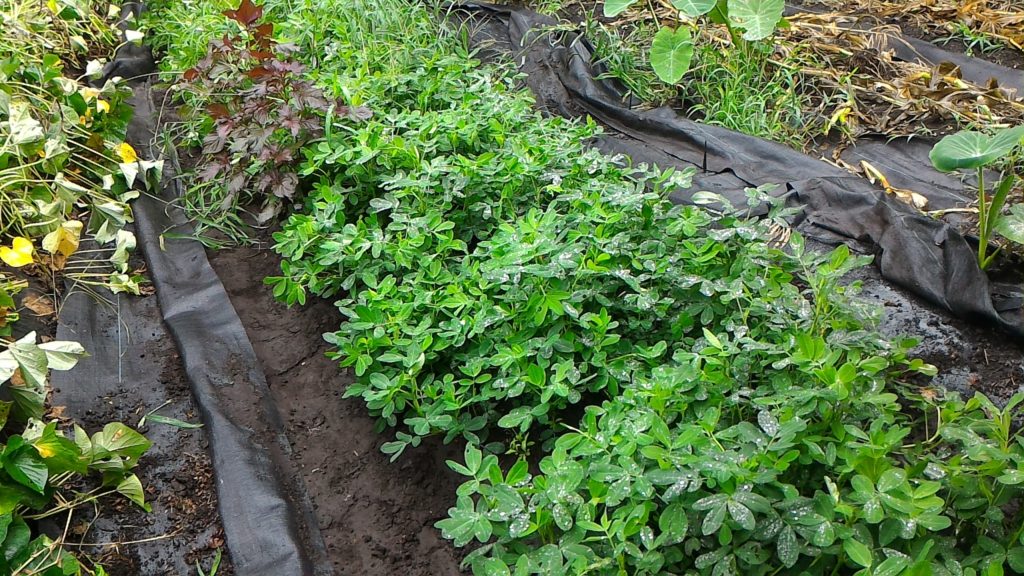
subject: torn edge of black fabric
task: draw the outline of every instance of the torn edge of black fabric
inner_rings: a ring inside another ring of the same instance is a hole
[[[602,77],[585,37],[558,27],[554,19],[531,11],[473,1],[452,7],[467,16],[476,49],[500,53],[509,51],[542,111],[569,117],[588,115],[610,129],[593,144],[604,152],[626,156],[635,164],[698,169],[692,189],[671,194],[673,202],[684,203],[699,189],[719,193],[738,206],[746,202],[744,188],[777,184],[776,195],[803,209],[796,221],[801,231],[825,231],[874,247],[880,255],[876,260],[883,278],[964,319],[997,327],[1024,341],[1024,312],[1015,298],[994,302],[993,297],[1009,292],[1015,296],[1019,290],[1010,286],[994,285],[978,266],[972,245],[953,226],[929,217],[892,198],[861,177],[783,145],[723,128],[702,124],[681,116],[671,109],[638,110],[624,102],[624,90]],[[900,186],[924,193],[934,206],[947,207],[966,201],[954,181],[916,160],[922,148],[917,140],[901,149],[902,141],[872,148],[871,163],[898,171]]]
[[[201,244],[193,240],[194,232],[184,213],[173,203],[180,195],[179,182],[170,175],[180,173],[176,155],[171,148],[159,198],[145,193],[132,204],[137,241],[155,287],[162,318],[178,349],[206,432],[217,486],[218,507],[234,571],[240,576],[327,575],[334,574],[303,479],[290,468],[291,447],[266,379],[244,327]],[[135,82],[131,103],[134,109],[127,139],[147,157],[162,156],[155,147],[157,115],[149,82]],[[101,80],[118,77],[136,81],[150,76],[157,70],[149,47],[125,41],[105,69]],[[145,9],[141,2],[124,3],[119,26],[123,32]]]

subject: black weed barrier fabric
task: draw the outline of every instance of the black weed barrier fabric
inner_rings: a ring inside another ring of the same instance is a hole
[[[68,403],[87,405],[111,394],[111,387],[127,381],[144,405],[163,394],[145,392],[162,379],[151,354],[120,354],[122,337],[145,335],[153,340],[173,336],[204,426],[215,475],[220,516],[235,574],[241,576],[326,575],[332,573],[316,520],[301,478],[292,473],[289,461],[290,447],[259,362],[239,318],[199,242],[165,237],[168,232],[187,239],[194,234],[182,212],[171,204],[178,196],[177,184],[167,168],[161,197],[144,195],[133,204],[137,239],[156,290],[159,308],[133,301],[112,313],[97,299],[76,294],[62,309],[58,337],[75,339],[99,358],[89,363],[93,378],[82,378],[78,373],[54,374],[54,387],[75,390],[65,396]],[[145,157],[159,157],[161,151],[151,148],[157,118],[148,83],[136,83],[132,102],[135,112],[127,138]],[[103,76],[138,80],[155,71],[152,56],[146,47],[121,48]],[[167,550],[157,542],[138,551],[142,574],[165,573]],[[140,4],[127,3],[122,14],[139,13]],[[201,547],[203,534],[195,534],[196,545]],[[167,486],[154,486],[157,491],[171,489]]]
[[[871,245],[880,256],[876,259],[883,277],[964,319],[997,326],[1024,341],[1024,313],[1018,288],[993,284],[977,265],[972,245],[951,225],[931,218],[890,197],[863,178],[779,144],[726,129],[694,122],[667,108],[639,111],[623,100],[622,91],[608,81],[598,79],[603,71],[593,63],[590,45],[578,33],[552,30],[555,20],[534,12],[481,3],[459,4],[457,12],[468,18],[475,44],[486,58],[488,51],[512,54],[543,111],[571,117],[587,114],[613,130],[594,145],[605,151],[627,155],[634,162],[669,167],[700,169],[691,190],[672,197],[675,202],[687,202],[693,191],[704,190],[719,193],[737,205],[745,204],[744,188],[777,183],[776,193],[803,210],[796,222],[797,229],[810,235],[830,234]],[[857,157],[866,159],[888,175],[895,186],[911,189],[927,197],[932,210],[949,208],[966,203],[960,180],[932,170],[926,156],[930,146],[920,141],[878,142],[850,148]],[[979,77],[992,73],[991,64],[964,74]],[[917,53],[924,47],[906,43],[905,53]]]
[[[180,352],[208,436],[218,490],[219,506],[231,559],[238,576],[278,576],[284,574],[331,574],[325,549],[303,482],[291,472],[289,443],[256,354],[222,284],[209,262],[202,244],[193,240],[193,229],[179,209],[171,204],[178,196],[177,179],[166,177],[162,197],[144,196],[134,203],[138,242],[148,264],[164,320]],[[133,101],[135,116],[128,138],[150,157],[159,153],[145,145],[153,140],[156,114],[148,84],[136,86]]]

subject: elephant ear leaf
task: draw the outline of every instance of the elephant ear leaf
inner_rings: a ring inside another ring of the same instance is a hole
[[[949,172],[960,169],[975,169],[986,166],[1008,154],[1019,145],[1024,137],[1024,125],[998,131],[991,136],[977,131],[962,131],[945,137],[934,146],[929,156],[936,169],[945,172]]]
[[[635,0],[605,0],[603,10],[605,17],[612,17],[617,16],[625,11],[637,1]]]
[[[711,11],[715,6],[718,0],[673,0],[672,5],[676,9],[690,17],[695,18],[705,14]]]
[[[1004,237],[1018,244],[1024,244],[1024,205],[1019,204],[1013,206],[1009,215],[1001,217],[996,225],[996,231]]]
[[[656,33],[651,47],[650,56],[651,65],[660,80],[667,83],[677,83],[689,69],[693,54],[693,45],[691,33],[687,27],[681,27],[675,30],[668,27],[663,27]]]
[[[767,38],[773,34],[782,19],[785,6],[784,0],[728,0],[728,16],[736,25],[744,30],[743,39],[750,41],[757,41]]]

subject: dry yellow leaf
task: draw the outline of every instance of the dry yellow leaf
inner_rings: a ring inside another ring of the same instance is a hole
[[[79,248],[81,233],[84,227],[82,222],[75,220],[71,220],[64,223],[57,229],[45,236],[42,242],[43,249],[53,254],[60,254],[66,257],[70,256]]]
[[[31,240],[23,237],[17,237],[13,239],[12,247],[0,246],[0,260],[12,267],[18,268],[32,263],[34,250]]]
[[[55,309],[53,301],[47,296],[43,295],[29,294],[22,300],[22,304],[37,316],[51,316],[55,314]]]
[[[138,159],[137,153],[131,145],[125,142],[118,145],[117,150],[116,150],[123,163],[135,163]]]

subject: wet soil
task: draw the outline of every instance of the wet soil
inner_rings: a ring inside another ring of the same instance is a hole
[[[394,464],[379,449],[390,437],[379,433],[360,398],[342,399],[346,385],[352,382],[352,375],[324,356],[328,348],[321,335],[338,327],[341,316],[330,302],[316,300],[290,309],[275,301],[262,279],[279,273],[279,258],[267,249],[245,247],[209,252],[210,261],[222,281],[256,351],[280,413],[286,421],[286,429],[292,449],[292,463],[302,477],[317,514],[320,529],[336,574],[370,576],[401,574],[411,576],[442,576],[459,574],[460,555],[433,526],[454,504],[459,477],[446,466],[445,459],[458,459],[463,447],[430,441],[406,453]]]
[[[878,327],[883,334],[892,338],[914,338],[919,343],[911,352],[911,357],[921,359],[938,367],[938,375],[929,380],[922,380],[915,384],[935,389],[955,391],[967,399],[980,391],[998,404],[1003,405],[1013,395],[1024,390],[1024,345],[995,329],[952,317],[945,311],[882,279],[877,266],[870,265],[854,271],[846,278],[850,282],[860,282],[862,286],[861,296],[868,304],[879,306],[881,313],[881,321]],[[808,246],[818,250],[829,250],[830,245],[809,241]]]
[[[92,434],[110,422],[122,422],[141,431],[153,444],[136,469],[153,512],[148,513],[121,497],[107,498],[95,509],[83,507],[71,518],[69,541],[87,555],[99,561],[111,576],[195,576],[197,562],[208,572],[218,549],[224,553],[217,576],[229,576],[233,574],[219,517],[213,471],[203,428],[189,429],[151,422],[138,426],[143,416],[159,407],[158,414],[187,422],[200,421],[176,346],[163,327],[156,298],[104,295],[111,300],[107,305],[80,291],[72,291],[63,303],[57,330],[58,338],[80,340],[92,356],[81,361],[73,371],[52,374],[51,416],[69,424],[72,420]],[[67,518],[63,516],[50,530],[62,531]]]

